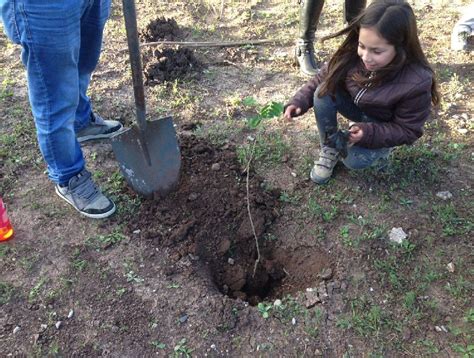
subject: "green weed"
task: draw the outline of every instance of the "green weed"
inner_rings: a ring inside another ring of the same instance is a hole
[[[13,285],[9,283],[5,282],[0,282],[0,306],[5,304],[9,302],[13,295],[15,290]]]
[[[186,338],[184,338],[179,341],[179,342],[174,348],[173,353],[173,357],[177,358],[183,356],[187,358],[191,357],[191,354],[193,350],[188,347],[187,346],[187,342]]]

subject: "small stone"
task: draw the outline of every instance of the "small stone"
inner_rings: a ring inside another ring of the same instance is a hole
[[[215,163],[211,166],[211,170],[215,171],[219,171],[220,169],[220,165],[219,163]]]
[[[228,264],[230,265],[234,265],[235,262],[233,258],[228,258]]]
[[[291,174],[290,172],[291,176],[295,177],[296,179],[297,175],[295,172],[291,172]]]
[[[435,326],[435,330],[438,332],[442,332],[442,330],[440,326]]]
[[[305,293],[305,299],[304,304],[306,308],[311,308],[315,306],[316,304],[321,302],[321,300],[318,294],[317,290],[311,289],[307,289]]]
[[[296,325],[296,318],[293,317],[291,321],[292,325]]]
[[[61,321],[57,321],[55,325],[56,329],[59,329],[61,327],[62,323]]]
[[[282,301],[280,299],[276,299],[274,302],[274,306],[277,307],[278,307],[282,305]]]
[[[321,300],[324,301],[329,297],[326,286],[325,281],[321,282],[317,290],[318,295]]]
[[[464,128],[460,128],[456,130],[459,132],[459,133],[464,135],[468,133],[468,129]]]
[[[136,230],[135,231],[134,229],[133,234],[137,234],[136,235],[140,233],[142,231],[139,229]]]
[[[407,238],[407,234],[405,233],[401,227],[396,227],[398,228],[393,227],[395,228],[392,228],[389,234],[389,240],[397,243],[400,244]]]
[[[443,325],[440,326],[440,327],[443,332],[448,333],[448,332],[447,328]]]
[[[19,332],[21,328],[18,326],[16,326],[13,330],[13,334],[15,334]]]
[[[451,198],[453,197],[451,196],[453,196],[451,192],[447,191],[441,191],[436,193],[436,196],[442,199],[443,200],[447,200]]]
[[[402,338],[405,342],[406,341],[410,340],[412,333],[410,329],[409,328],[405,328],[402,333]]]
[[[40,332],[44,332],[47,328],[47,324],[41,324],[40,327]]]
[[[455,271],[455,267],[453,263],[454,262],[451,262],[447,264],[447,269],[450,273],[454,273]]]
[[[196,193],[192,193],[188,196],[188,200],[190,201],[194,201],[200,196]]]
[[[330,268],[325,268],[320,272],[318,276],[322,279],[324,280],[328,280],[332,277],[333,273],[332,269]]]
[[[68,314],[67,318],[69,319],[73,317],[74,313],[75,312],[71,309]]]
[[[183,314],[183,315],[179,317],[179,321],[180,323],[184,323],[188,320],[188,316],[187,314]]]

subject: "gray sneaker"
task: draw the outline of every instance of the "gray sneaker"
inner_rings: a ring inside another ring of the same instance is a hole
[[[328,182],[333,172],[333,170],[338,161],[340,156],[337,150],[333,148],[327,146],[323,146],[321,150],[319,160],[315,164],[311,170],[310,177],[312,181],[318,184],[324,184]]]
[[[93,140],[109,138],[114,134],[122,129],[123,127],[121,123],[117,121],[111,120],[105,120],[101,117],[95,114],[91,114],[92,119],[91,120],[90,125],[76,132],[76,136],[79,143],[84,142],[89,140]]]
[[[102,193],[91,178],[91,173],[85,169],[69,180],[68,186],[62,187],[56,184],[56,193],[75,208],[79,212],[87,217],[96,219],[105,218],[113,214],[116,209],[115,204]]]

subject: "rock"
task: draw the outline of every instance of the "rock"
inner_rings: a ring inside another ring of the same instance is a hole
[[[436,196],[442,199],[443,200],[447,200],[451,198],[453,197],[451,196],[453,196],[451,192],[447,191],[441,191],[436,193]]]
[[[412,333],[410,329],[406,327],[403,331],[402,334],[402,339],[405,341],[411,340],[410,339],[412,335]]]
[[[74,313],[75,312],[71,309],[68,314],[67,318],[69,319],[73,317]]]
[[[389,234],[389,240],[397,243],[400,244],[407,238],[407,234],[405,233],[401,227],[396,227],[398,228],[393,227],[395,228],[392,228]]]
[[[61,327],[62,323],[61,321],[57,321],[55,325],[56,329],[59,329]]]
[[[13,330],[13,334],[14,334],[18,333],[21,329],[19,326],[16,326]]]
[[[324,302],[329,296],[327,292],[327,290],[325,282],[323,280],[318,287],[317,291],[320,299]]]
[[[200,196],[196,193],[192,193],[188,196],[188,200],[190,201],[194,201]]]
[[[231,241],[227,239],[223,239],[219,244],[218,249],[218,253],[221,254],[225,254],[229,249],[231,245]]]
[[[293,317],[291,321],[292,325],[296,325],[296,318]]]
[[[188,320],[188,315],[186,314],[182,314],[179,318],[179,322],[183,324],[184,323]]]
[[[453,263],[454,262],[449,262],[451,263],[448,263],[446,267],[447,267],[447,269],[450,273],[454,273],[455,271],[455,267]]]
[[[317,289],[311,288],[307,288],[305,294],[304,293],[305,299],[304,304],[306,308],[311,308],[315,306],[316,304],[321,302],[321,300],[318,295]]]
[[[218,163],[214,163],[213,165],[212,163],[211,170],[215,171],[219,171],[220,169],[220,164]]]
[[[235,261],[233,258],[228,258],[228,264],[230,265],[234,265]]]
[[[47,328],[47,324],[41,324],[40,329],[40,333],[44,332]]]
[[[318,274],[318,278],[319,277],[324,280],[328,280],[332,277],[333,273],[333,272],[331,268],[325,268]]]
[[[275,307],[278,307],[282,305],[282,301],[280,299],[276,299],[273,304]]]

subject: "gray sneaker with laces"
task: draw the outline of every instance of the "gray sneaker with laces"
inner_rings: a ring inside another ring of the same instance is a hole
[[[121,123],[117,121],[111,120],[105,120],[100,116],[95,114],[91,114],[91,120],[90,125],[76,132],[76,136],[79,143],[91,140],[103,139],[110,138],[114,134],[122,129],[123,127]]]
[[[327,146],[323,146],[320,152],[320,155],[318,160],[313,167],[310,174],[310,177],[312,181],[318,184],[323,184],[327,183],[332,175],[335,166],[339,160],[340,156],[336,149]]]
[[[79,212],[87,217],[96,219],[105,218],[113,214],[116,209],[115,204],[101,192],[92,179],[90,172],[85,169],[69,180],[68,186],[63,187],[56,184],[56,193],[75,208]]]

